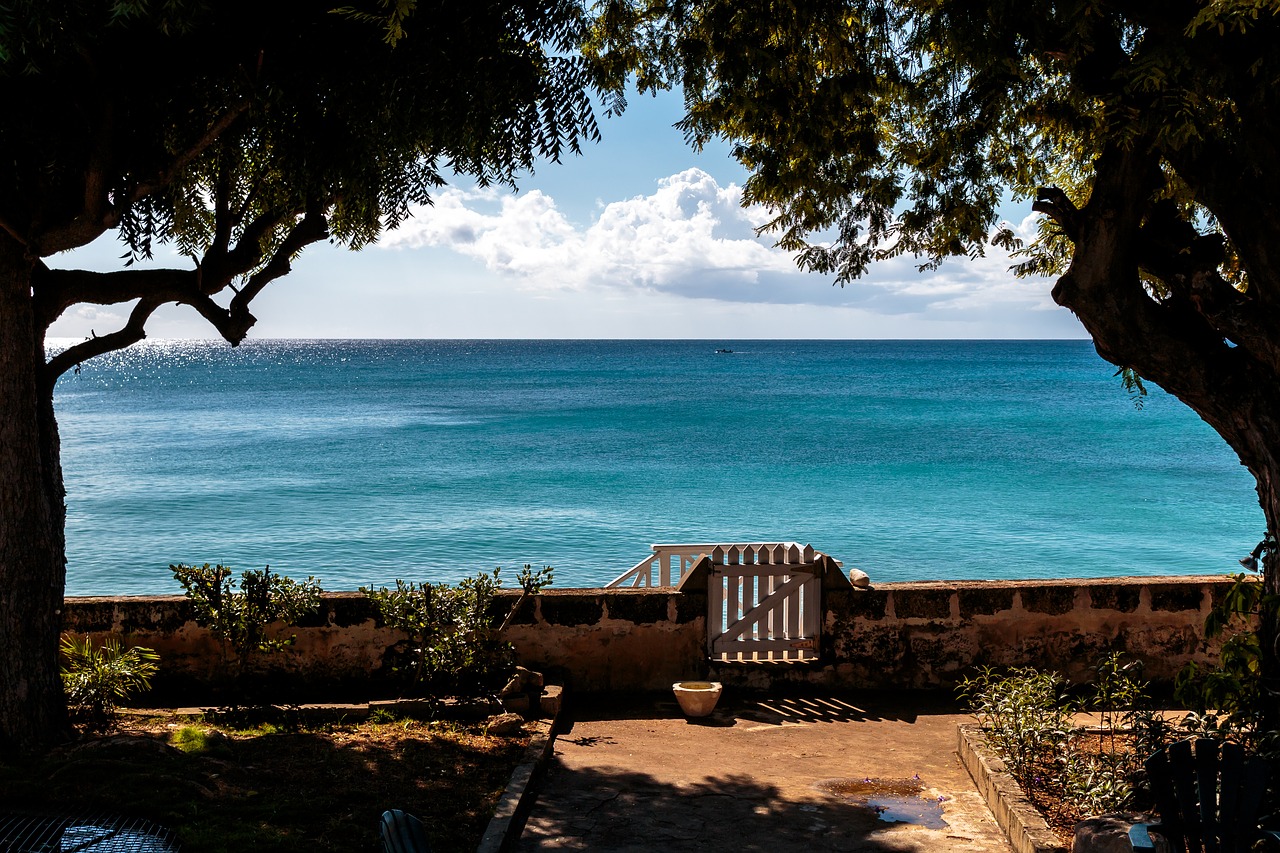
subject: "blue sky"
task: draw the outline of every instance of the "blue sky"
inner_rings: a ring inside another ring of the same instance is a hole
[[[459,185],[440,192],[435,204],[359,253],[325,245],[307,248],[289,276],[275,281],[254,303],[256,338],[1085,338],[1079,322],[1049,299],[1050,280],[1016,280],[1006,271],[1010,261],[994,246],[983,260],[950,262],[935,272],[919,273],[910,257],[883,263],[855,285],[834,287],[829,277],[798,272],[792,258],[752,233],[766,213],[738,205],[744,173],[722,145],[695,153],[672,125],[681,117],[680,98],[669,94],[656,99],[635,95],[622,117],[601,120],[603,140],[559,164],[548,163],[520,182],[520,193]],[[74,338],[111,331],[123,324],[130,306],[78,306],[54,324],[51,336]],[[212,330],[192,310],[173,307],[157,312],[147,330],[152,338],[209,338]],[[91,246],[50,260],[53,266],[115,269],[122,250],[111,234]],[[1026,205],[1006,211],[1016,226],[1031,230]],[[161,249],[157,262],[184,268],[191,263]]]

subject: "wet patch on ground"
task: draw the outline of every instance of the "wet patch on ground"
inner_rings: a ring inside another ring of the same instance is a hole
[[[928,794],[919,776],[904,780],[871,778],[853,779],[830,779],[817,783],[817,788],[852,805],[866,808],[875,813],[879,820],[890,823],[904,823],[932,829],[944,829],[949,825],[943,818],[943,804],[946,797]]]

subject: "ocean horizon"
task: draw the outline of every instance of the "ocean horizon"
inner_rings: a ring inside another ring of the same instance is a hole
[[[211,341],[148,341],[88,362],[60,380],[55,391],[67,491],[68,595],[178,593],[167,565],[206,562],[316,576],[327,590],[406,581],[451,581],[501,564],[509,578],[524,563],[556,566],[556,587],[599,587],[646,556],[650,543],[800,541],[867,572],[874,582],[1227,573],[1260,540],[1265,526],[1250,476],[1223,441],[1189,409],[1153,386],[1139,409],[1088,340],[1026,341],[462,340],[258,340],[234,348]]]

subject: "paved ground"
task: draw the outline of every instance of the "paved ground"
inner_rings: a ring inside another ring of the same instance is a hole
[[[600,706],[575,702],[567,706],[551,763],[516,849],[525,853],[550,850],[629,851],[804,851],[956,851],[960,853],[1010,853],[1011,849],[955,754],[956,724],[971,719],[948,708],[930,708],[903,696],[738,698],[726,694],[714,715],[701,721],[686,721],[672,698],[648,697]],[[910,822],[886,822],[865,802],[917,786],[921,790],[898,800],[918,816]]]

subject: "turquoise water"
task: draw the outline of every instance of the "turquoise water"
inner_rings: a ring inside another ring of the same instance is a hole
[[[1139,411],[1088,342],[753,342],[708,341],[256,341],[237,348],[202,342],[150,342],[91,362],[61,380],[56,391],[68,500],[69,594],[177,592],[168,563],[209,561],[318,577],[328,590],[395,580],[451,580],[494,565],[553,564],[560,587],[599,585],[636,563],[654,542],[797,540],[868,571],[874,581],[1226,572],[1258,541],[1265,527],[1250,478],[1223,442],[1188,409],[1155,389]]]

